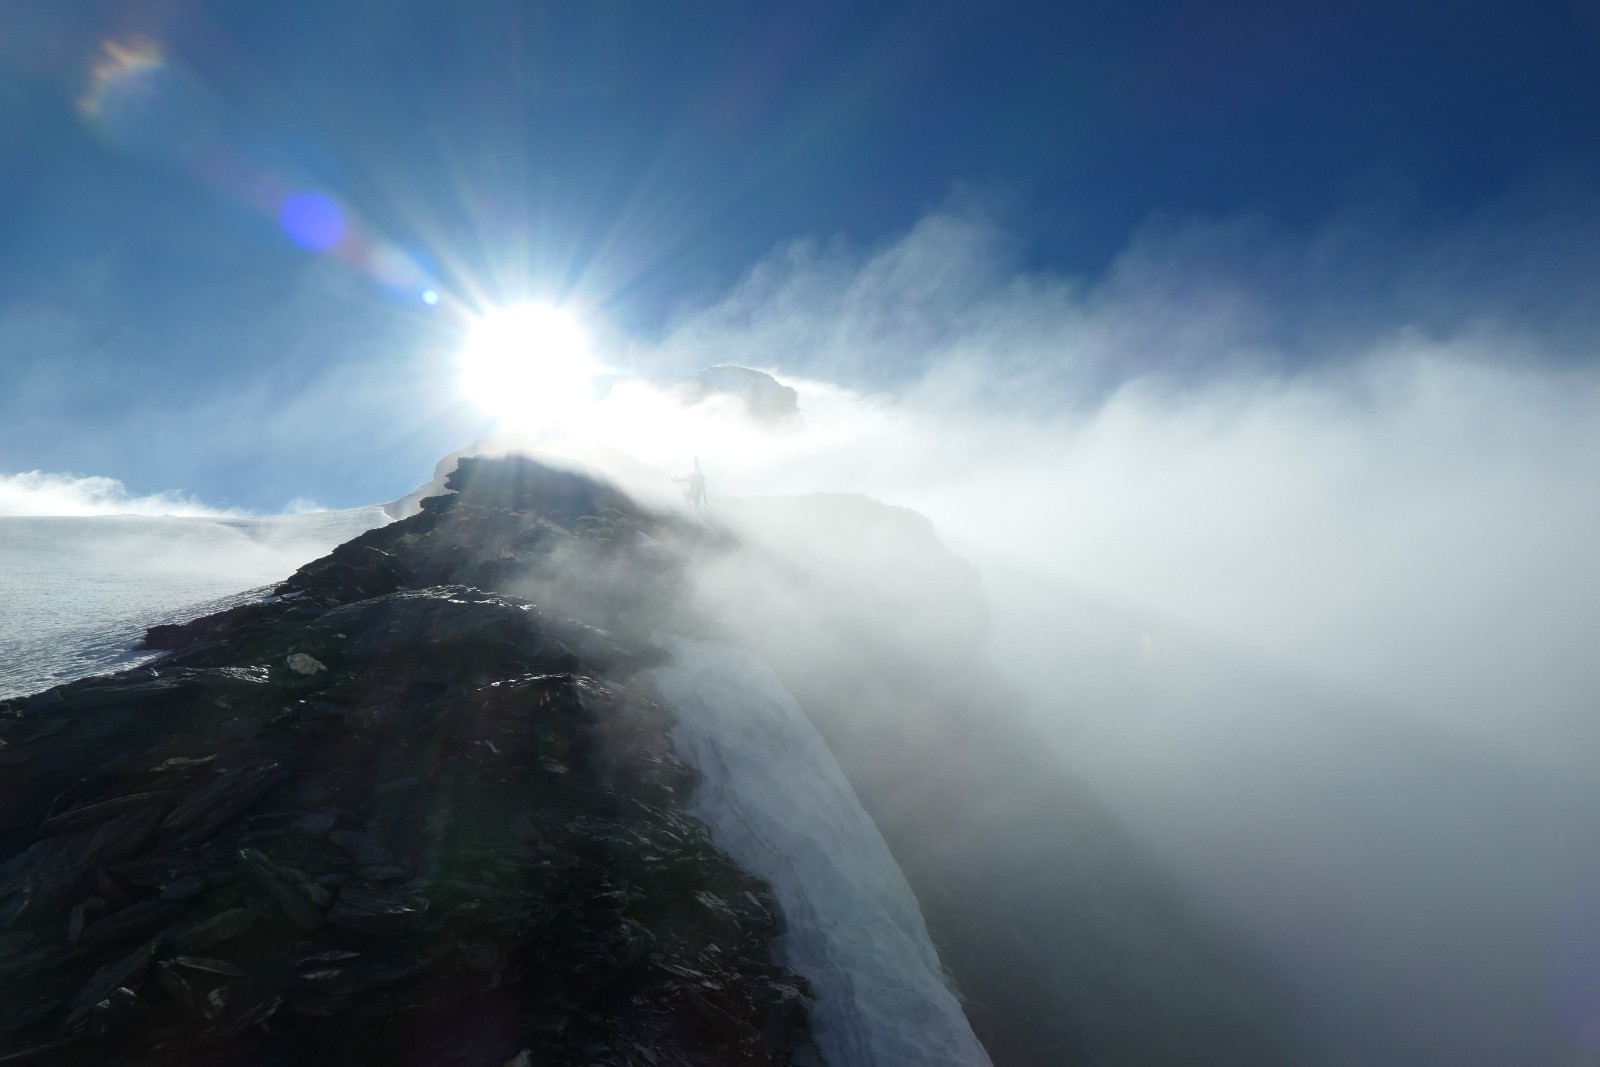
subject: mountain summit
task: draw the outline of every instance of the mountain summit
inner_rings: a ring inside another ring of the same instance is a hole
[[[411,517],[367,531],[297,571],[267,599],[146,634],[159,658],[141,668],[0,703],[0,924],[0,1058],[52,1063],[785,1064],[872,1067],[1126,1063],[1295,1063],[1284,1013],[1231,937],[1177,900],[1137,849],[1031,738],[984,653],[983,601],[975,570],[944,551],[922,517],[860,497],[831,495],[727,502],[715,513],[652,511],[594,478],[513,456],[463,459]]]

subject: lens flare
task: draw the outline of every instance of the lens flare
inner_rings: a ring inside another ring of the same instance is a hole
[[[165,165],[202,166],[217,144],[218,124],[213,102],[201,84],[188,72],[170,60],[160,42],[135,36],[101,42],[101,52],[90,68],[87,84],[77,101],[77,112],[89,128],[109,144],[146,160]]]
[[[488,313],[474,324],[460,355],[462,386],[468,398],[499,420],[503,429],[529,431],[569,425],[583,416],[593,403],[596,377],[599,372],[584,329],[574,316],[559,308],[538,304],[522,304]]]
[[[101,54],[91,66],[89,84],[77,103],[81,115],[90,120],[107,118],[109,112],[117,108],[122,96],[138,97],[149,95],[149,80],[159,75],[166,67],[164,51],[159,43],[147,38],[135,36],[122,40],[105,40],[101,42]]]
[[[344,237],[346,229],[344,214],[333,200],[319,193],[310,192],[293,194],[285,200],[279,212],[279,222],[286,235],[298,246],[312,251],[327,251],[337,246]]]

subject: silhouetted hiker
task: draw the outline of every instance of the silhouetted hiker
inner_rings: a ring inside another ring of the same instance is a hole
[[[694,470],[686,477],[673,479],[686,484],[686,498],[689,503],[702,506],[706,505],[705,478],[699,467],[698,457],[694,457]]]

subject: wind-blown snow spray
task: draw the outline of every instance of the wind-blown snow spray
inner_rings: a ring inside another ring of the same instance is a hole
[[[657,633],[651,639],[675,660],[650,672],[662,698],[680,720],[672,735],[680,753],[703,776],[689,809],[709,827],[714,841],[740,865],[770,882],[788,926],[779,951],[785,963],[810,981],[814,994],[812,1039],[830,1067],[986,1067],[990,1062],[948,986],[914,896],[876,826],[864,810],[822,738],[772,672],[757,657],[727,646]]]

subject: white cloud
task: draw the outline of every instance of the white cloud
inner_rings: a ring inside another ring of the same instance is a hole
[[[771,368],[801,389],[807,431],[758,439],[723,420],[641,417],[638,396],[606,430],[625,448],[679,466],[698,453],[721,492],[859,490],[925,510],[963,551],[1154,612],[1345,686],[1364,690],[1454,726],[1492,735],[1507,717],[1526,725],[1529,706],[1541,707],[1542,732],[1519,726],[1517,744],[1559,759],[1589,723],[1573,702],[1600,688],[1600,672],[1581,651],[1587,635],[1600,633],[1600,564],[1587,546],[1600,540],[1600,367],[1564,358],[1574,341],[1531,320],[1486,322],[1480,300],[1460,309],[1460,330],[1432,332],[1352,302],[1338,337],[1306,338],[1303,349],[1273,348],[1267,337],[1294,337],[1285,315],[1332,321],[1322,289],[1345,301],[1358,280],[1330,278],[1326,254],[1314,255],[1298,288],[1288,250],[1275,243],[1273,295],[1185,269],[1214,262],[1206,237],[1240,260],[1240,237],[1226,226],[1179,230],[1164,255],[1155,236],[1135,245],[1098,289],[1009,270],[1004,241],[978,220],[934,217],[893,245],[859,257],[802,244],[755,270],[725,302],[689,318],[640,360],[685,365],[730,361]],[[1348,270],[1367,270],[1370,258],[1345,250]]]
[[[166,492],[143,496],[133,495],[121,481],[107,477],[33,471],[0,475],[0,516],[174,515],[179,516],[216,516],[230,513],[210,508],[180,493]]]
[[[1259,221],[1151,227],[1097,284],[1018,270],[1010,241],[980,220],[939,215],[876,251],[801,243],[760,266],[726,299],[630,354],[637,366],[734,363],[768,368],[801,391],[804,431],[759,435],[717,414],[669,415],[645,389],[624,390],[601,421],[613,444],[678,473],[698,454],[713,495],[856,490],[927,513],[950,545],[984,567],[995,603],[997,654],[1018,675],[1071,762],[1201,891],[1212,894],[1292,972],[1334,1063],[1532,1061],[1563,1044],[1540,992],[1555,982],[1544,948],[1561,937],[1563,901],[1589,894],[1600,787],[1592,772],[1600,675],[1600,374],[1587,286],[1600,258],[1562,234],[1593,231],[1505,210],[1453,232],[1406,240],[1359,216],[1312,234],[1284,234]]]

